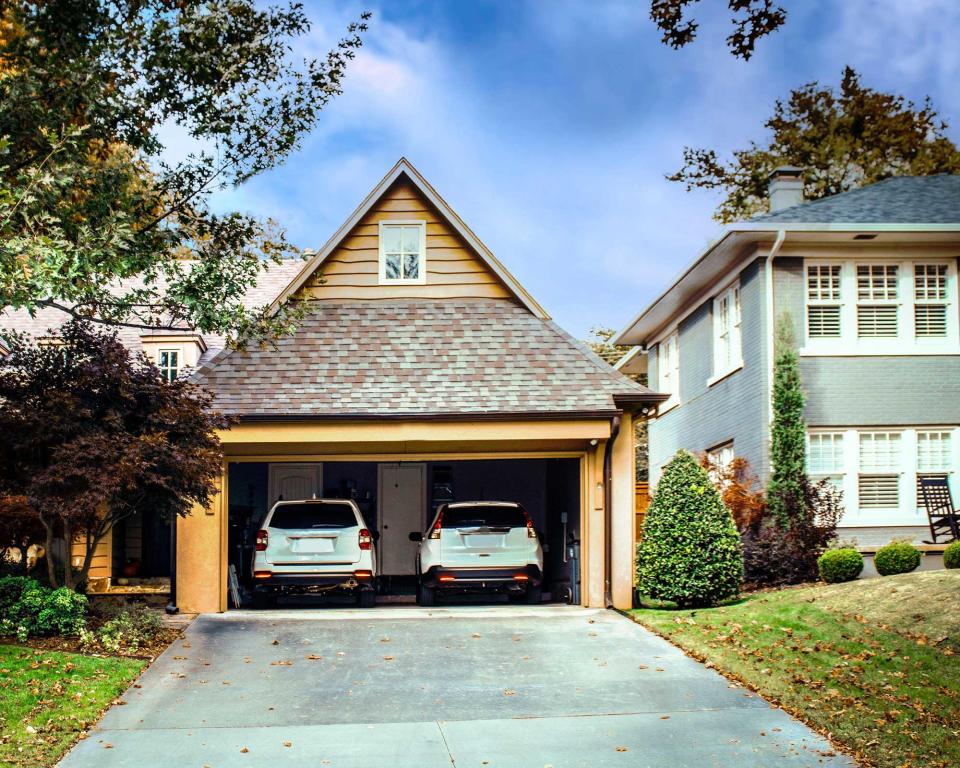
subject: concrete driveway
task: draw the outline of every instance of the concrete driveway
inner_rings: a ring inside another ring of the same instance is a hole
[[[641,766],[738,766],[849,766],[853,763],[832,754],[829,744],[789,716],[684,655],[678,649],[614,612],[564,607],[497,607],[286,610],[266,613],[237,612],[199,617],[181,640],[168,649],[100,723],[60,764],[66,768],[281,766],[331,766],[335,768],[437,768],[455,766],[506,768]]]

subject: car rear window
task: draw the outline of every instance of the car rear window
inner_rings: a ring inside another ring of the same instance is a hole
[[[526,526],[526,516],[524,510],[519,507],[513,507],[486,505],[479,505],[467,507],[452,507],[446,509],[441,520],[441,528],[490,527],[506,527],[513,528]]]
[[[304,503],[300,504],[287,504],[277,507],[269,523],[269,527],[285,529],[344,528],[357,526],[357,521],[353,509],[349,504],[327,503]]]

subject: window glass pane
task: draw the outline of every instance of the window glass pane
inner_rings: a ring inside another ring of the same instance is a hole
[[[900,469],[900,433],[875,432],[875,433],[860,433],[860,471],[865,472],[875,472],[896,471]]]
[[[359,527],[353,508],[349,504],[323,503],[309,503],[287,504],[278,506],[274,512],[268,527],[283,529],[305,529],[344,528]]]
[[[945,300],[947,296],[947,264],[916,264],[915,269],[915,299],[920,300]]]
[[[383,252],[395,252],[401,250],[401,227],[397,226],[383,226],[381,231],[382,243]]]
[[[844,470],[843,441],[843,433],[811,433],[808,439],[808,470],[811,474],[820,475],[841,474]]]
[[[420,226],[408,226],[403,228],[402,249],[405,253],[419,253],[420,247]]]
[[[917,432],[917,456],[919,472],[946,472],[950,470],[951,458],[951,433],[946,431]]]
[[[401,258],[400,254],[388,253],[385,257],[385,275],[387,279],[400,279],[400,272]]]
[[[404,254],[404,279],[417,279],[419,276],[419,253]]]
[[[892,300],[897,298],[897,283],[898,267],[894,265],[857,265],[858,298],[869,300]]]
[[[808,300],[840,300],[840,265],[817,265],[808,267]]]

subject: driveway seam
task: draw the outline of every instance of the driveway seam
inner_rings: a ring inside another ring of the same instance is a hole
[[[454,766],[456,765],[455,759],[450,749],[444,732],[440,721],[435,721],[446,751],[447,751],[450,763]]]

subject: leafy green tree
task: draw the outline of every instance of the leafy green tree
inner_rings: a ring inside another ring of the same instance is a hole
[[[737,595],[743,574],[743,564],[740,538],[730,512],[724,505],[707,472],[690,453],[681,450],[665,467],[644,520],[643,536],[638,546],[637,585],[640,593],[654,599],[671,601],[682,607],[710,606]]]
[[[759,40],[780,28],[786,22],[787,12],[771,0],[728,0],[728,7],[731,13],[734,30],[726,39],[733,56],[746,60],[750,59]],[[663,33],[662,42],[675,49],[682,48],[695,40],[699,24],[686,15],[686,7],[699,0],[651,0],[650,16]]]
[[[771,473],[767,491],[768,506],[771,514],[783,528],[791,526],[790,511],[804,507],[797,502],[804,497],[805,465],[805,443],[806,427],[803,415],[805,401],[799,369],[799,360],[794,342],[791,320],[788,314],[782,314],[777,322],[773,390],[773,418],[771,428]]]
[[[295,62],[292,46],[310,32],[310,23],[299,3],[265,6],[252,0],[10,0],[0,5],[0,308],[58,308],[75,317],[132,327],[191,327],[251,339],[288,331],[298,312],[290,307],[274,317],[244,308],[241,299],[268,262],[295,252],[276,225],[236,213],[214,215],[208,204],[211,193],[240,184],[284,162],[316,123],[323,107],[339,93],[348,62],[359,46],[369,13],[347,28],[346,34],[325,57]],[[174,127],[190,136],[196,147],[182,162],[164,157],[164,131]]]
[[[778,166],[791,165],[804,169],[804,193],[807,200],[823,198],[894,176],[960,173],[960,149],[946,136],[947,126],[927,98],[920,109],[902,96],[880,92],[862,85],[858,74],[848,66],[844,71],[839,90],[813,82],[793,90],[786,101],[776,101],[772,117],[763,124],[770,133],[770,139],[733,152],[733,160],[723,161],[716,150],[685,147],[683,168],[666,178],[686,184],[686,188],[720,189],[727,195],[713,217],[723,223],[741,220],[768,210],[767,178]]]
[[[37,516],[43,528],[49,580],[54,587],[61,583],[52,557],[54,537],[87,542],[79,567],[66,563],[63,584],[72,588],[85,583],[96,546],[119,522],[139,512],[155,511],[169,520],[188,514],[194,505],[207,506],[217,492],[223,457],[217,432],[230,426],[230,420],[210,408],[211,394],[183,378],[169,383],[145,356],[133,357],[113,333],[83,321],[72,321],[61,327],[54,343],[37,344],[23,336],[12,336],[9,354],[0,359],[0,489],[0,509],[22,504]]]

